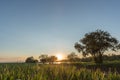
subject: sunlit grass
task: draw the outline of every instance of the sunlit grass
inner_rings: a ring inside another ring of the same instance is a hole
[[[108,73],[103,72],[98,69],[94,71],[95,70],[92,70],[84,68],[77,69],[75,66],[67,65],[47,65],[31,64],[0,64],[0,80],[15,80],[19,79],[24,80],[120,80],[120,74],[117,74],[117,72],[113,73],[109,71]]]

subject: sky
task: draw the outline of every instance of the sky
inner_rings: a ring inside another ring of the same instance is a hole
[[[27,57],[32,56],[36,57],[37,59],[40,54],[46,54],[50,55],[57,54],[61,54],[66,55],[72,52],[77,52],[74,48],[74,44],[80,40],[84,35],[86,33],[99,29],[107,31],[113,36],[120,40],[120,4],[119,6],[120,1],[118,0],[0,0],[0,62],[15,61],[21,61]]]

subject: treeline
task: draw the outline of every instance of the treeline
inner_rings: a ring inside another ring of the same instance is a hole
[[[114,54],[110,55],[103,55],[103,61],[116,61],[114,60],[120,61],[120,55],[117,55]],[[85,58],[80,58],[80,60],[78,61],[83,62],[89,62],[94,61],[93,58],[94,57],[83,57]]]
[[[68,62],[66,61],[75,62],[90,62],[94,61],[93,57],[92,56],[88,57],[84,57],[80,58],[76,55],[78,54],[72,53],[70,55],[69,53],[67,60],[62,60],[62,62]],[[103,55],[103,61],[116,61],[114,60],[119,61],[120,61],[120,55],[110,54],[112,55],[108,54],[110,55]]]
[[[47,64],[52,64],[57,61],[57,57],[55,56],[49,56],[47,55],[43,54],[39,56],[39,60],[38,60],[33,57],[29,57],[24,61],[27,63],[38,63],[39,62],[44,64],[49,63]],[[75,53],[74,52],[70,53],[68,56],[67,54],[67,59],[60,60],[60,62],[90,62],[94,61],[93,57],[87,57],[79,58],[79,56]],[[120,61],[120,55],[110,54],[112,55],[104,55],[103,58],[104,61],[116,61],[114,60]]]
[[[42,55],[39,56],[39,61],[36,59],[34,59],[33,55],[32,57],[28,57],[25,61],[27,63],[38,63],[38,62],[45,64],[46,63],[53,64],[53,61],[54,63],[57,59],[57,57],[55,56]]]

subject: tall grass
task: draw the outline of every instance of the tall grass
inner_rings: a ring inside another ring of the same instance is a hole
[[[16,79],[23,80],[120,80],[120,74],[116,73],[118,72],[113,73],[109,71],[108,73],[104,72],[103,72],[98,69],[96,71],[84,68],[78,69],[74,66],[56,65],[45,65],[29,64],[0,64],[0,80],[18,80]]]

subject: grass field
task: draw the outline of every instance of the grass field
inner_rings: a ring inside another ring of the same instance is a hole
[[[78,62],[75,66],[75,64],[64,65],[66,64],[51,65],[47,64],[46,65],[38,64],[33,64],[17,63],[5,63],[7,64],[3,63],[5,64],[0,64],[0,80],[120,80],[120,75],[117,71],[117,70],[113,72],[114,71],[108,70],[110,71],[101,71],[101,69],[100,68],[94,69],[92,69],[80,66],[79,64],[78,66]],[[92,65],[93,67],[93,64]]]

